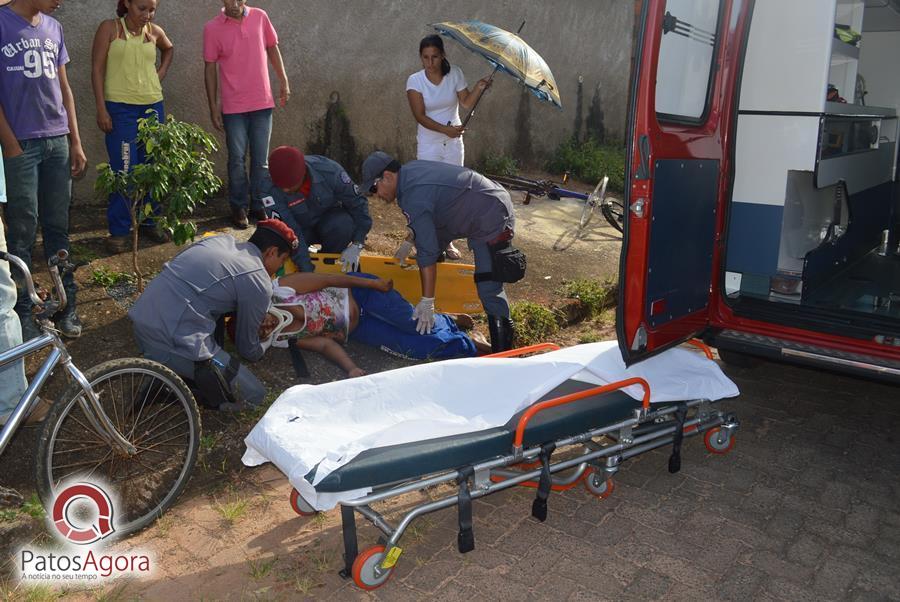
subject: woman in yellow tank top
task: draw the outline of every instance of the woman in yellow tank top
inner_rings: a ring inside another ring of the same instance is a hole
[[[92,52],[92,84],[96,102],[97,124],[105,134],[110,166],[115,170],[129,170],[144,161],[144,150],[135,144],[138,119],[145,117],[147,110],[155,110],[162,122],[165,118],[161,81],[165,78],[173,57],[173,45],[161,27],[153,22],[159,0],[118,0],[117,19],[103,20],[95,35]],[[130,248],[131,208],[129,202],[119,194],[110,195],[107,213],[110,235],[106,245],[111,252],[118,253]],[[151,221],[141,225],[144,234],[158,243],[168,239],[156,229]],[[159,53],[159,62],[157,66],[157,49]]]

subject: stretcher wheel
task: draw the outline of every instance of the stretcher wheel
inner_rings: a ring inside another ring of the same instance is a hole
[[[612,479],[603,479],[600,475],[593,471],[591,471],[583,481],[585,487],[589,493],[601,499],[606,499],[613,493],[615,486]]]
[[[393,568],[385,570],[380,577],[376,577],[375,572],[375,567],[382,562],[385,556],[385,545],[376,545],[366,549],[359,554],[354,561],[352,567],[352,577],[356,585],[362,589],[369,591],[377,589],[385,583],[389,579],[393,572]]]
[[[722,455],[730,452],[734,445],[734,437],[730,436],[723,442],[719,442],[718,434],[721,430],[718,426],[706,432],[704,437],[704,441],[706,448],[710,453]]]
[[[314,516],[318,512],[308,504],[300,495],[296,489],[292,489],[290,500],[291,508],[299,515],[305,517]]]

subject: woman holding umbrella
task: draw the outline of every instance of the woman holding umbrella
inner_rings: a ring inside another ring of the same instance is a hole
[[[438,161],[462,166],[464,161],[463,128],[460,121],[459,106],[469,111],[490,84],[487,79],[479,80],[472,92],[468,89],[463,73],[459,67],[451,65],[445,56],[443,41],[439,35],[431,35],[421,39],[419,51],[423,69],[409,76],[406,88],[408,101],[413,115],[418,124],[417,143],[417,159]]]
[[[443,162],[463,166],[464,160],[463,128],[459,113],[460,105],[469,111],[491,83],[486,79],[479,80],[474,91],[470,92],[461,69],[451,65],[445,56],[443,41],[439,35],[430,35],[420,40],[419,51],[423,69],[409,76],[407,83],[407,97],[413,115],[418,124],[417,141],[417,159]],[[447,258],[460,259],[460,253],[451,242],[446,250]]]

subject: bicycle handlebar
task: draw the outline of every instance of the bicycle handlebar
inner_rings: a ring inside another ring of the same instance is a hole
[[[60,250],[48,259],[48,267],[57,299],[44,300],[37,294],[32,275],[28,267],[22,259],[14,255],[0,251],[0,259],[8,261],[11,265],[15,265],[23,275],[25,282],[25,287],[32,302],[43,314],[51,315],[64,310],[67,305],[67,299],[60,271],[61,267],[65,273],[75,267],[69,260],[69,253],[65,250]]]

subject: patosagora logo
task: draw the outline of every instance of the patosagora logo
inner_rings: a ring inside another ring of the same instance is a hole
[[[150,555],[132,550],[125,554],[121,554],[112,549],[106,549],[115,531],[115,498],[111,494],[115,490],[105,485],[83,481],[62,486],[56,495],[48,516],[61,544],[52,548],[39,547],[28,545],[20,549],[18,557],[19,576],[23,581],[38,582],[49,584],[58,583],[62,586],[71,585],[73,581],[82,582],[96,582],[121,577],[150,576],[152,569]]]
[[[115,532],[113,525],[113,506],[109,496],[104,490],[97,486],[89,483],[78,483],[64,489],[57,497],[53,506],[52,519],[59,533],[69,541],[82,545],[91,544],[110,535]],[[96,521],[92,524],[82,526],[74,523],[68,512],[80,503],[92,504],[96,511]]]

